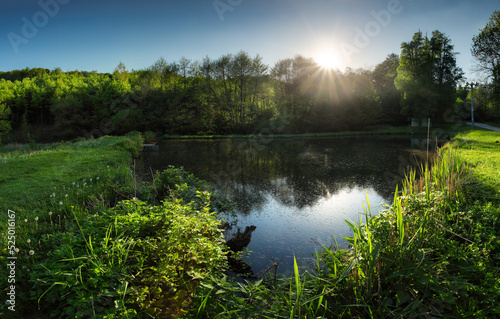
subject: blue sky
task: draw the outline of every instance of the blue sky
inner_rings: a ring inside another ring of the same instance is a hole
[[[38,67],[53,69],[60,66],[64,71],[77,70],[112,72],[121,60],[128,69],[143,69],[153,64],[158,58],[163,57],[169,62],[177,61],[183,56],[193,60],[200,60],[206,56],[215,59],[224,54],[246,50],[252,57],[259,53],[271,68],[277,60],[293,57],[298,54],[317,59],[324,52],[335,57],[337,67],[342,70],[347,66],[355,68],[370,68],[381,62],[392,52],[399,54],[401,42],[411,40],[412,35],[419,30],[430,35],[436,29],[448,35],[458,53],[457,62],[471,80],[480,78],[470,72],[473,62],[470,50],[472,39],[485,26],[494,10],[499,8],[499,0],[313,0],[127,0],[2,0],[0,14],[0,71]]]

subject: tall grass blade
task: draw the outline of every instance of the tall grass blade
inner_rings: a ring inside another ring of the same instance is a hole
[[[295,256],[294,257],[294,273],[296,289],[297,297],[297,301],[299,300],[301,292],[301,287],[300,276],[297,263]]]
[[[345,279],[354,267],[364,259],[362,257],[358,256],[359,257],[354,258],[350,264],[346,269],[339,280],[337,281],[339,282]]]

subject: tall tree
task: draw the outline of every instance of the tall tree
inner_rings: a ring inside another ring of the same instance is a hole
[[[4,79],[0,79],[0,144],[1,142],[1,136],[9,132],[11,128],[9,117],[11,111],[8,105],[9,101],[13,96],[13,90],[12,92],[13,83],[9,81],[5,81]]]
[[[456,99],[455,95],[457,83],[463,76],[463,72],[456,64],[454,48],[449,38],[444,34],[438,31],[434,31],[430,39],[419,31],[415,34],[410,42],[403,42],[399,66],[397,70],[398,74],[395,80],[396,88],[403,93],[402,106],[402,112],[411,117],[424,118],[429,117],[439,121],[443,119],[440,115],[448,109],[452,107]]]
[[[483,71],[488,77],[492,79],[491,100],[493,105],[493,109],[496,109],[496,113],[500,114],[500,11],[495,11],[484,29],[481,29],[479,35],[473,37],[472,55],[478,60],[480,71]]]
[[[381,122],[399,124],[401,120],[401,102],[402,94],[397,89],[394,82],[397,75],[397,71],[400,61],[398,54],[390,53],[382,63],[378,64],[372,72],[371,76],[374,86],[380,97],[381,105]]]
[[[126,68],[124,64],[125,63],[120,62],[118,66],[115,69],[113,74],[117,80],[123,83],[128,82],[129,78],[129,73]]]

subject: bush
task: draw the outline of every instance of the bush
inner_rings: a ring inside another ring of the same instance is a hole
[[[114,146],[116,148],[120,150],[125,150],[131,153],[131,154],[134,158],[138,157],[141,153],[142,152],[144,139],[141,134],[140,132],[131,132],[127,134],[126,133],[125,138],[119,140]]]

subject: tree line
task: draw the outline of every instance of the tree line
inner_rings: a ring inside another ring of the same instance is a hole
[[[459,87],[463,80],[463,72],[456,64],[456,53],[450,39],[437,29],[430,37],[418,31],[410,41],[401,43],[401,55],[389,54],[386,59],[371,70],[347,68],[344,72],[321,68],[313,59],[300,56],[280,60],[270,68],[259,55],[253,57],[243,51],[213,59],[206,57],[201,61],[194,61],[184,58],[170,63],[162,57],[146,69],[129,71],[121,62],[112,74],[81,71],[64,72],[59,68],[52,70],[38,68],[0,72],[0,135],[10,131],[3,141],[47,141],[114,134],[121,134],[136,130],[175,135],[193,134],[311,133],[369,129],[382,125],[406,125],[410,118],[430,118],[435,122],[445,122],[467,117],[467,106],[470,101],[470,89]],[[498,57],[500,45],[491,50],[492,37],[498,42],[500,31],[499,13],[495,12],[486,28],[475,38],[472,51],[487,71],[491,71],[492,80],[475,90],[477,116],[485,120],[498,120],[500,112],[500,70]],[[492,51],[498,56],[490,57]]]

